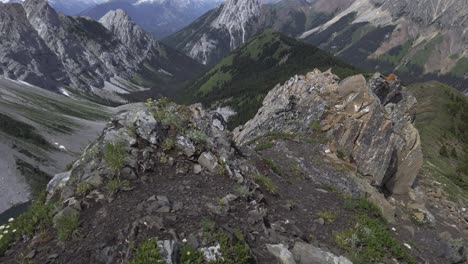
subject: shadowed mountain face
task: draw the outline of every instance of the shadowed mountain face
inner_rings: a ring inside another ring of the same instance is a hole
[[[127,0],[125,1],[110,1],[92,7],[80,13],[80,15],[88,16],[94,19],[98,20],[111,10],[121,9],[126,11],[134,21],[146,31],[152,34],[157,38],[161,38],[173,33],[188,25],[206,12],[214,8],[222,2],[222,0],[160,0],[156,1],[146,0]]]
[[[189,79],[197,74],[202,68],[199,64],[155,41],[134,23],[130,19],[126,13],[121,10],[111,12],[99,22],[83,17],[70,17],[57,13],[45,0],[28,0],[21,4],[0,4],[0,30],[5,38],[0,44],[0,48],[6,56],[1,57],[0,73],[8,78],[23,80],[52,91],[59,91],[63,89],[71,89],[81,95],[119,102],[123,102],[118,95],[145,90],[137,84],[143,84],[147,88],[166,86]],[[148,72],[152,72],[150,79]]]
[[[275,3],[262,5],[255,0],[247,1],[227,1],[219,8],[211,11],[181,31],[168,37],[164,41],[204,64],[213,65],[232,50],[244,43],[251,37],[267,28],[273,29],[315,45],[340,57],[349,63],[370,71],[378,70],[388,72],[397,71],[405,81],[432,79],[436,78],[449,82],[462,91],[468,91],[467,79],[468,65],[467,42],[468,12],[467,2],[460,0],[437,0],[411,1],[405,0],[389,1],[381,0],[319,0],[315,1],[285,0]],[[230,16],[223,9],[234,10]]]

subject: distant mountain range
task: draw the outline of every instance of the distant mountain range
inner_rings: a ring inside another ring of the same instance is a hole
[[[424,0],[420,1],[400,0],[389,1],[383,0],[318,0],[314,1],[294,0],[285,0],[262,5],[259,0],[229,0],[216,9],[209,12],[184,29],[166,38],[164,42],[179,49],[191,57],[206,65],[214,65],[230,52],[247,42],[250,38],[268,28],[273,29],[315,45],[340,57],[352,64],[370,71],[375,70],[389,72],[396,71],[404,80],[411,81],[437,78],[450,83],[468,93],[468,48],[468,2],[459,0]]]
[[[48,0],[49,4],[56,10],[67,15],[75,15],[95,5],[109,1],[110,0]],[[25,1],[23,0],[0,0],[1,3],[19,3]]]
[[[98,20],[108,12],[112,10],[121,9],[128,13],[131,18],[146,31],[153,34],[155,37],[160,38],[175,32],[186,26],[203,14],[219,5],[224,0],[112,0],[89,8],[79,14],[83,16],[88,16],[94,19]]]
[[[150,88],[156,86],[167,88],[176,82],[182,82],[198,74],[203,67],[192,59],[163,45],[161,45],[134,23],[124,11],[120,10],[110,12],[98,22],[88,18],[67,16],[57,13],[45,0],[27,0],[22,4],[0,4],[0,31],[2,38],[0,45],[0,74],[8,78],[21,80],[57,92],[65,90],[88,97],[123,102],[117,95],[144,89],[140,84]]]

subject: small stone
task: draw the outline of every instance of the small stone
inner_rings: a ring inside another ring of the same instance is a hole
[[[163,203],[169,204],[169,200],[167,196],[159,195],[156,197],[158,201],[165,202]]]
[[[36,250],[31,250],[26,256],[27,259],[32,259],[36,256],[37,252]]]
[[[267,250],[280,261],[281,264],[296,264],[296,261],[295,261],[292,253],[282,244],[273,245],[271,244],[266,244]]]
[[[198,164],[195,164],[193,170],[194,173],[197,174],[201,173],[202,169],[202,166]]]
[[[169,206],[164,206],[156,210],[157,213],[169,213],[171,210]]]
[[[325,220],[323,218],[319,218],[315,220],[315,222],[321,225],[324,225],[325,224]]]
[[[212,153],[208,152],[203,152],[198,159],[198,163],[212,173],[216,173],[219,166],[219,165],[216,158]]]

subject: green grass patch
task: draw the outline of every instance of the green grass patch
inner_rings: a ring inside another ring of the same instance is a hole
[[[75,232],[78,231],[79,221],[79,213],[75,214],[67,214],[57,218],[54,222],[57,233],[57,236],[60,241],[65,241],[74,236]]]
[[[260,142],[256,145],[254,149],[256,150],[254,151],[261,151],[272,148],[273,146],[274,148],[274,143],[270,141],[264,141]]]
[[[110,142],[105,144],[104,151],[104,155],[103,157],[106,163],[113,173],[118,174],[125,164],[125,159],[127,155],[124,144],[122,143],[110,143]]]
[[[334,238],[336,244],[350,255],[350,259],[353,263],[358,264],[377,263],[382,262],[386,259],[391,258],[395,258],[401,263],[416,263],[414,258],[395,240],[387,229],[384,222],[380,219],[371,217],[366,214],[360,214],[356,216],[356,225],[353,227],[345,230],[336,234]]]
[[[355,212],[354,223],[352,227],[334,234],[335,243],[341,248],[347,252],[352,262],[356,264],[376,263],[383,262],[387,259],[395,258],[401,263],[415,263],[415,259],[409,253],[398,241],[394,239],[392,235],[388,230],[386,221],[382,214],[381,208],[371,202],[365,197],[345,197],[345,209]]]
[[[145,241],[139,245],[139,246],[136,250],[133,259],[128,263],[131,264],[148,264],[165,263],[160,254],[160,251],[157,245],[157,241],[155,239],[151,239],[146,241]]]
[[[318,212],[317,216],[325,220],[325,222],[329,223],[333,223],[336,219],[337,218],[336,214],[332,211],[328,210],[324,211],[322,211]]]
[[[120,191],[126,190],[126,189],[130,188],[130,182],[126,180],[121,180],[120,177],[114,177],[116,178],[109,179],[106,183],[104,187],[109,197],[112,196],[116,194]]]
[[[281,172],[278,166],[273,159],[269,158],[264,158],[263,160],[273,172],[279,175],[281,174]]]
[[[278,190],[278,188],[276,184],[268,177],[260,174],[257,174],[253,176],[253,178],[257,184],[261,185],[262,187],[266,189],[266,191],[272,194],[276,194]]]
[[[219,243],[220,247],[220,252],[223,259],[219,258],[215,261],[211,261],[210,264],[245,264],[252,263],[253,258],[252,257],[249,246],[248,246],[242,233],[238,230],[234,230],[232,234],[226,232],[215,228],[209,230],[204,232],[205,237],[209,243],[214,245]]]

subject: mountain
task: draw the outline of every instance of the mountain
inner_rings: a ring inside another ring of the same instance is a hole
[[[74,1],[66,0],[48,0],[48,3],[57,11],[67,15],[76,15],[81,12],[91,7],[104,2],[109,1],[107,0],[72,0]],[[20,3],[25,1],[23,0],[0,0],[0,2],[5,3]]]
[[[437,0],[412,1],[406,0],[389,1],[381,0],[338,0],[324,1],[284,0],[274,3],[260,5],[258,0],[238,1],[233,0],[225,2],[220,8],[211,11],[184,29],[162,40],[204,64],[214,65],[231,51],[256,34],[268,28],[279,31],[289,36],[298,38],[338,56],[347,62],[368,71],[398,72],[402,79],[408,82],[436,79],[449,83],[464,92],[467,88],[468,56],[466,52],[468,7],[466,1],[456,0],[447,1]],[[233,10],[231,15],[226,15],[229,10]],[[224,21],[222,26],[216,21]],[[244,23],[250,26],[243,27]],[[223,8],[228,11],[222,12]]]
[[[204,13],[220,4],[223,0],[127,0],[125,1],[109,1],[92,7],[80,13],[83,16],[88,16],[94,19],[98,20],[111,10],[121,9],[126,11],[134,21],[146,31],[152,34],[157,38],[161,38],[177,31],[189,24]]]
[[[217,8],[208,12],[204,15],[182,30],[164,39],[163,42],[182,51],[191,57],[203,64],[212,66],[218,62],[231,51],[237,48],[259,32],[262,28],[258,27],[257,23],[260,12],[260,4],[258,0],[228,0]]]
[[[189,58],[155,41],[142,30],[121,10],[111,12],[100,23],[84,17],[70,17],[58,13],[44,0],[28,0],[21,4],[0,4],[0,24],[2,35],[6,35],[6,40],[0,43],[0,48],[6,56],[1,57],[0,73],[8,78],[22,80],[56,92],[64,89],[71,90],[81,96],[118,102],[124,102],[120,95],[135,91],[141,91],[155,86],[169,88],[173,85],[191,78],[203,70],[201,66]],[[141,87],[136,84],[144,84],[149,86]]]
[[[2,226],[3,234],[0,241],[0,263],[13,263],[20,258],[30,262],[83,263],[234,263],[238,264],[263,263],[303,264],[308,263],[466,263],[466,214],[463,203],[449,201],[437,183],[427,186],[419,184],[421,166],[423,162],[421,139],[414,123],[414,112],[417,102],[395,75],[383,76],[377,73],[367,80],[361,74],[342,79],[332,73],[314,70],[304,75],[295,75],[287,82],[272,89],[265,98],[259,112],[244,125],[230,132],[219,112],[204,109],[198,104],[188,106],[178,105],[163,99],[132,105],[116,114],[67,172],[57,174],[48,184],[47,197],[38,198],[26,213]]]
[[[184,102],[200,102],[209,107],[228,107],[235,114],[229,118],[230,127],[234,127],[243,123],[252,118],[260,107],[264,97],[270,89],[279,83],[287,81],[290,76],[296,73],[305,73],[314,68],[325,70],[333,68],[334,72],[343,78],[359,72],[355,68],[313,46],[301,42],[271,30],[266,31],[252,38],[249,42],[237,49],[206,73],[175,96]]]

